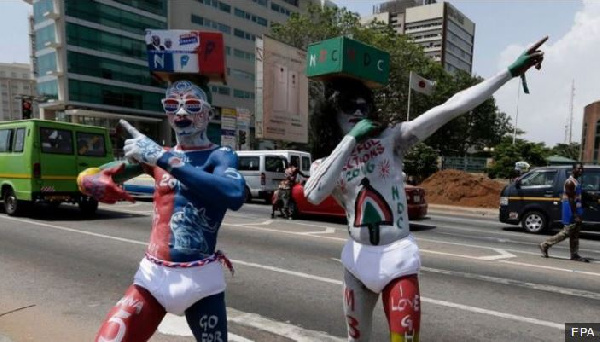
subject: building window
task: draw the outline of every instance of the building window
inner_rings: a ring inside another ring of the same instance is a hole
[[[260,5],[267,7],[267,0],[251,0],[254,2]]]
[[[298,7],[298,0],[281,0],[284,2],[294,6]]]
[[[255,96],[254,92],[250,92],[237,89],[234,88],[233,91],[233,95],[235,98],[250,99],[254,99],[255,97]]]
[[[219,2],[219,9],[222,11],[229,13],[231,13],[231,5],[223,3],[224,2]]]

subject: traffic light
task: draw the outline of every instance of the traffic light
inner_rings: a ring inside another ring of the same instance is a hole
[[[240,145],[244,145],[246,142],[246,132],[242,130],[239,130],[238,133],[239,139],[239,143]]]
[[[32,99],[22,98],[21,101],[21,109],[22,119],[24,120],[31,119],[32,117],[32,112],[33,110]]]

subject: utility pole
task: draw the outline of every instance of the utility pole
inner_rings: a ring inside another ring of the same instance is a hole
[[[574,80],[573,78],[572,83],[571,89],[570,104],[570,111],[568,124],[569,128],[568,137],[568,144],[572,144],[572,135],[573,115],[573,105],[575,93]]]

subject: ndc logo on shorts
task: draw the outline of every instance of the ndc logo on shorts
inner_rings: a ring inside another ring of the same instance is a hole
[[[199,42],[199,38],[196,34],[192,33],[188,33],[180,35],[179,40],[179,44],[180,46],[192,44],[198,44]]]

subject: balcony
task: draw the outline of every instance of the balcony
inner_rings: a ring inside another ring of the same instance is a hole
[[[61,71],[55,70],[49,70],[44,74],[47,76],[54,76],[59,77],[64,75],[65,74]]]

